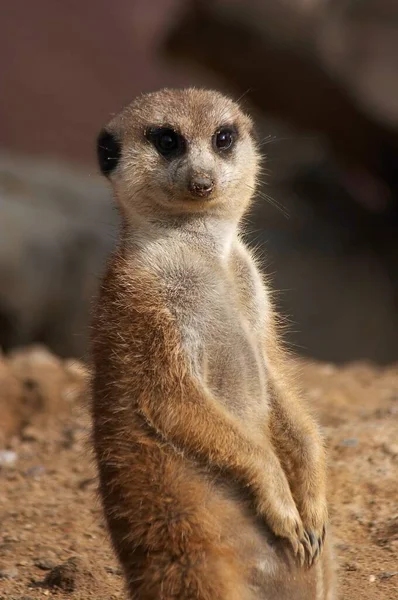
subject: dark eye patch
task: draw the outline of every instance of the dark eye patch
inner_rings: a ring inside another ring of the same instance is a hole
[[[103,129],[98,136],[97,141],[97,156],[100,169],[103,175],[107,177],[112,173],[117,166],[121,156],[121,144],[113,134],[104,129]]]
[[[145,131],[145,136],[153,145],[159,153],[159,154],[168,159],[171,159],[182,155],[186,150],[186,141],[183,136],[170,127],[164,126],[166,127],[150,127]]]
[[[235,144],[238,137],[238,132],[235,126],[221,126],[214,134],[212,138],[212,143],[214,151],[218,153],[226,153],[230,152]]]

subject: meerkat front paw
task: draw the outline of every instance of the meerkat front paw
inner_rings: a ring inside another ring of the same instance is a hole
[[[298,561],[301,566],[310,562],[313,552],[312,546],[309,536],[304,527],[302,520],[290,491],[288,483],[283,481],[279,481],[279,486],[272,487],[268,485],[267,492],[264,501],[259,503],[258,507],[258,511],[262,516],[275,535],[288,540]],[[275,494],[275,489],[279,489],[279,494]],[[274,492],[270,493],[271,488]]]
[[[311,550],[308,556],[308,566],[315,564],[321,555],[323,549],[326,533],[327,519],[328,519],[326,503],[325,499],[311,500],[307,500],[304,501],[300,511],[302,521],[305,531],[310,542]]]
[[[279,507],[278,514],[272,514],[269,512],[267,516],[267,522],[275,534],[280,537],[287,539],[292,547],[294,554],[300,565],[303,566],[310,561],[312,553],[313,552],[310,538],[303,525],[302,521],[294,503],[290,506],[283,506]]]

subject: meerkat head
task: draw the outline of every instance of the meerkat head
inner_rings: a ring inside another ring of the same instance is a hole
[[[253,135],[253,127],[251,119],[243,113],[236,103],[217,92],[196,89],[174,90],[165,90],[140,96],[115,117],[100,133],[98,139],[98,158],[102,173],[111,180],[117,201],[128,221],[136,216],[147,218],[164,217],[168,215],[213,213],[239,218],[248,205],[254,191],[259,162],[259,157]]]

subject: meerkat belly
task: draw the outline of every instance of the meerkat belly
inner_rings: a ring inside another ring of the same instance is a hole
[[[247,257],[237,257],[235,261],[239,267],[237,272],[222,265],[209,264],[195,254],[196,265],[194,270],[187,268],[170,277],[167,285],[170,295],[170,307],[181,327],[182,344],[194,373],[214,395],[216,399],[248,425],[252,425],[252,431],[262,428],[262,418],[268,410],[267,399],[267,374],[263,343],[267,306],[265,295],[259,276]]]
[[[267,379],[264,359],[259,342],[249,329],[248,325],[240,321],[238,317],[232,314],[224,316],[216,330],[209,331],[205,337],[205,358],[203,372],[206,384],[214,394],[226,407],[243,420],[254,425],[258,424],[260,418],[267,410],[267,396],[266,391]]]

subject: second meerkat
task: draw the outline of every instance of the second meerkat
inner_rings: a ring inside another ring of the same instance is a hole
[[[271,299],[254,259],[240,237],[240,222],[254,195],[260,160],[250,118],[231,100],[212,90],[164,90],[139,97],[108,124],[97,139],[100,170],[110,179],[123,222],[119,245],[108,265],[95,312],[92,331],[94,443],[100,479],[100,493],[114,548],[123,567],[131,599],[263,600],[330,600],[333,592],[328,545],[324,543],[327,520],[324,449],[317,426],[306,411],[294,389],[278,336]]]

